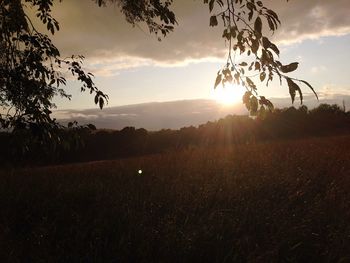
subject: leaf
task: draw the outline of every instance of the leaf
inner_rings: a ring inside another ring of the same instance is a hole
[[[308,82],[303,80],[298,80],[300,81],[306,85],[312,90],[315,95],[317,99],[318,101],[319,99],[317,94],[313,88]]]
[[[253,14],[253,10],[250,10],[249,14],[248,15],[248,21],[251,21],[252,18],[254,13]]]
[[[263,46],[266,49],[270,48],[272,50],[279,56],[280,51],[279,50],[276,45],[271,42],[268,38],[264,37],[262,38]]]
[[[246,80],[249,87],[253,89],[256,89],[256,86],[252,80],[248,77],[246,77]]]
[[[243,38],[244,31],[243,30],[239,32],[237,36],[237,38],[238,42],[241,42]]]
[[[250,112],[253,116],[254,115],[257,113],[258,107],[258,102],[257,98],[253,96],[252,98],[251,96],[250,103]]]
[[[225,76],[231,73],[229,68],[225,68],[222,72],[224,76],[225,74]]]
[[[266,73],[264,72],[263,71],[260,75],[260,81],[263,82],[264,81],[266,77]]]
[[[259,49],[259,45],[260,47],[259,41],[254,39],[251,39],[252,43],[251,50],[254,54],[258,54],[257,53]]]
[[[294,85],[292,84],[295,83],[288,78],[287,79],[287,81],[289,88],[289,93],[291,97],[292,101],[293,104],[295,99],[296,94],[296,90]]]
[[[249,65],[245,62],[242,62],[238,65],[242,66],[246,66]]]
[[[56,20],[55,27],[56,25],[56,30],[59,31],[60,29],[59,24]]]
[[[259,101],[260,105],[264,105],[267,106],[270,111],[271,111],[275,108],[274,107],[271,101],[267,99],[263,96],[260,96],[260,100]]]
[[[233,79],[232,74],[231,76],[231,71],[230,74],[229,74],[225,76],[225,80],[230,83],[232,83]]]
[[[215,81],[214,88],[215,90],[217,87],[221,82],[222,78],[222,74],[219,74],[218,72],[218,74]]]
[[[102,109],[104,105],[104,100],[101,96],[99,99],[99,106],[101,110],[102,110]]]
[[[261,67],[259,62],[257,60],[255,63],[255,70],[259,70],[260,72]]]
[[[287,81],[289,88],[289,92],[291,96],[292,102],[293,104],[295,99],[296,93],[297,90],[298,92],[300,97],[301,103],[302,105],[303,101],[303,97],[302,92],[300,88],[292,79],[288,78],[287,77]]]
[[[275,31],[276,27],[275,29],[275,25],[272,20],[271,17],[268,16],[267,19],[269,27],[271,31]]]
[[[211,16],[210,19],[210,26],[212,26],[213,27],[218,25],[217,17],[215,16]]]
[[[234,74],[234,78],[235,78],[237,84],[239,84],[240,76],[240,72],[239,74],[238,72]]]
[[[236,32],[236,28],[235,27],[231,27],[230,32],[232,38],[236,38],[236,34],[237,36]]]
[[[262,32],[262,21],[260,17],[258,16],[255,21],[254,25],[254,29],[257,34],[255,35],[259,38],[261,38]]]
[[[262,37],[262,43],[264,48],[267,49],[269,48],[271,43],[269,39],[266,37]]]
[[[268,47],[272,50],[279,56],[280,52],[277,46],[271,42],[270,43],[270,47]]]
[[[221,7],[223,7],[224,4],[222,0],[216,0],[217,4]]]
[[[223,33],[222,37],[227,39],[228,41],[230,39],[231,35],[232,34],[228,33],[228,31],[226,28],[223,32]]]
[[[275,20],[277,20],[280,25],[281,23],[277,14],[272,10],[269,10],[268,8],[267,13],[272,16]]]
[[[209,11],[212,12],[214,5],[215,0],[210,0],[209,5]]]
[[[255,9],[255,5],[253,3],[249,2],[247,3],[247,7],[250,11],[251,10]]]
[[[242,98],[243,102],[245,105],[248,111],[249,110],[250,112],[250,98],[252,94],[250,91],[246,91]]]
[[[298,68],[298,64],[300,63],[296,62],[293,62],[295,63],[292,63],[288,65],[284,65],[280,67],[280,70],[284,73],[288,73],[294,71]]]

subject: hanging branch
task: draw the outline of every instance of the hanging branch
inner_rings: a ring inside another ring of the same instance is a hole
[[[260,111],[265,111],[265,108],[273,110],[273,104],[263,96],[259,96],[256,81],[263,83],[267,86],[277,77],[282,85],[283,80],[287,83],[292,102],[293,104],[298,93],[302,105],[303,99],[303,94],[298,82],[306,85],[315,95],[318,100],[316,92],[310,84],[304,80],[290,77],[287,74],[294,71],[299,67],[297,62],[284,65],[278,59],[280,52],[278,48],[264,33],[269,32],[273,35],[281,23],[277,14],[272,10],[267,8],[262,1],[248,0],[210,0],[204,0],[204,3],[208,4],[210,13],[212,13],[210,20],[210,26],[218,26],[218,21],[221,17],[224,27],[222,36],[229,44],[227,57],[227,61],[223,68],[218,71],[214,86],[214,88],[221,84],[232,83],[244,86],[247,91],[243,97],[243,101],[251,115],[255,115]],[[249,76],[246,72],[255,72]],[[219,9],[220,11],[215,13],[214,9]],[[238,57],[242,62],[237,62]],[[265,24],[269,27],[263,28]]]

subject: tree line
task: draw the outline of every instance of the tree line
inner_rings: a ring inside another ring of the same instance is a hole
[[[60,142],[44,144],[36,134],[20,134],[4,132],[0,133],[0,143],[2,147],[0,156],[3,163],[22,164],[44,164],[78,162],[120,158],[178,150],[193,147],[232,146],[239,144],[247,144],[272,140],[301,138],[310,136],[336,134],[350,131],[350,112],[336,105],[320,104],[318,107],[310,110],[305,106],[297,108],[292,107],[270,111],[260,111],[256,117],[237,115],[229,115],[224,118],[197,126],[184,127],[178,130],[165,129],[158,131],[148,131],[142,128],[126,127],[121,130],[109,130],[97,129],[93,124],[80,126],[75,122],[69,124],[67,128],[63,128],[57,131],[62,139]]]

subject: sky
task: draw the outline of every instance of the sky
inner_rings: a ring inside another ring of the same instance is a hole
[[[134,27],[126,22],[116,5],[98,8],[91,0],[65,0],[60,3],[57,1],[53,10],[53,15],[60,23],[60,30],[53,38],[55,44],[61,51],[63,56],[75,54],[80,54],[86,57],[84,67],[95,75],[95,82],[99,88],[110,96],[108,107],[151,102],[213,98],[213,86],[217,72],[225,63],[227,49],[225,41],[221,38],[223,27],[209,28],[209,10],[202,0],[174,0],[173,9],[179,23],[173,32],[160,42],[154,35],[150,35],[144,25]],[[350,94],[349,68],[350,54],[350,0],[344,0],[291,0],[287,3],[283,0],[265,0],[266,6],[276,11],[283,23],[279,29],[271,38],[279,47],[281,51],[280,61],[286,63],[298,61],[301,65],[293,75],[311,82],[321,99],[336,96],[340,99],[347,99]],[[95,108],[92,95],[80,93],[79,83],[69,80],[67,90],[73,97],[71,101],[55,99],[58,109],[82,109]],[[284,98],[289,96],[287,86],[274,85],[267,87],[259,87],[259,93],[269,98]],[[306,96],[309,92],[307,87],[302,87]]]

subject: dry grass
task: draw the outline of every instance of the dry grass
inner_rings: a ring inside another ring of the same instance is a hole
[[[190,149],[182,151],[121,160],[7,171],[1,172],[0,197],[0,258],[2,262],[247,262],[350,262],[350,136],[338,136],[282,142],[245,145],[232,148]],[[137,174],[138,169],[143,169],[142,175]]]

